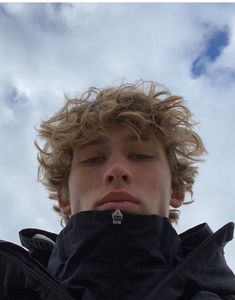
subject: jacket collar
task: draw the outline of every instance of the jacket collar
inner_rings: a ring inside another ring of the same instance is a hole
[[[57,278],[62,285],[70,292],[73,297],[78,298],[76,286],[87,286],[98,299],[113,299],[115,294],[121,299],[130,299],[128,295],[132,295],[133,299],[144,299],[148,292],[182,259],[181,240],[172,226],[168,218],[161,217],[156,215],[140,215],[123,213],[123,219],[121,224],[113,224],[112,215],[113,211],[89,211],[85,212],[81,212],[71,217],[67,225],[59,235],[48,264],[48,270],[51,275]]]
[[[20,232],[20,237],[23,244],[38,259],[43,258],[45,267],[50,257],[48,269],[73,294],[78,294],[81,290],[77,284],[88,288],[97,296],[105,286],[105,279],[110,293],[110,286],[119,278],[126,279],[129,287],[125,289],[125,281],[122,287],[126,294],[122,299],[132,299],[127,295],[137,290],[134,299],[142,299],[141,294],[145,288],[145,281],[135,279],[136,271],[141,278],[141,265],[146,263],[154,281],[150,281],[149,295],[143,298],[147,300],[154,299],[163,295],[165,300],[171,300],[179,298],[184,287],[188,285],[195,286],[200,290],[215,290],[219,293],[235,293],[235,282],[234,275],[225,262],[223,248],[233,237],[234,224],[230,222],[214,233],[206,223],[201,224],[190,229],[178,236],[168,219],[154,215],[148,216],[125,214],[121,227],[112,225],[111,212],[99,212],[91,211],[77,214],[70,219],[67,225],[58,236],[49,232],[36,229],[25,229]],[[109,273],[107,266],[110,262],[113,258],[112,269],[114,273]],[[121,257],[122,263],[119,270],[115,257]],[[40,237],[43,235],[52,239],[53,243]],[[158,270],[159,274],[151,273],[154,268]],[[156,257],[153,248],[160,251]],[[85,273],[92,275],[86,279]],[[100,299],[112,299],[107,296]],[[77,268],[77,272],[73,271]]]

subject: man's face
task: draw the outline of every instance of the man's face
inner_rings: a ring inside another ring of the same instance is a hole
[[[148,135],[144,136],[142,141],[139,141],[133,131],[123,125],[119,125],[107,131],[111,138],[97,133],[92,142],[82,147],[75,148],[68,182],[69,194],[69,201],[72,215],[80,211],[95,210],[120,209],[127,212],[143,214],[156,214],[168,217],[172,191],[171,186],[171,174],[168,162],[162,144],[153,132],[148,133]]]

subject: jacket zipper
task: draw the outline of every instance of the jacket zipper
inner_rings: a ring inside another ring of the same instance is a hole
[[[17,258],[12,254],[6,253],[1,251],[3,255],[4,255],[11,260],[21,267],[34,278],[37,279],[46,284],[50,289],[51,290],[58,295],[59,299],[63,299],[72,300],[71,296],[55,281],[54,282],[53,278],[47,278],[37,273],[28,267],[27,265]],[[49,277],[49,274],[45,274],[45,275]],[[35,263],[37,263],[36,260]]]
[[[121,231],[121,226],[123,218],[123,215],[121,211],[117,209],[112,215],[113,225],[114,249],[113,254],[114,252],[113,272],[113,300],[121,300],[120,293],[120,264],[121,242],[120,244],[121,238],[120,239]]]
[[[112,215],[113,223],[114,224],[121,224],[123,217],[122,212],[120,210],[116,209]]]

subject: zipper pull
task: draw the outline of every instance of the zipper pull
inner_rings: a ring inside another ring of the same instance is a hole
[[[113,212],[112,216],[113,222],[113,224],[121,224],[123,217],[123,216],[122,212],[118,209],[117,209]]]

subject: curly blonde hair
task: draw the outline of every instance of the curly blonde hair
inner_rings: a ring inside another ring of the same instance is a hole
[[[53,207],[62,217],[61,224],[66,223],[69,217],[61,213],[58,204],[58,192],[63,190],[67,196],[69,195],[68,186],[68,181],[73,154],[73,149],[75,145],[83,145],[90,141],[93,135],[97,130],[105,134],[105,130],[118,124],[126,126],[133,130],[140,139],[143,132],[149,129],[153,130],[160,139],[164,147],[170,167],[172,176],[172,189],[176,192],[189,192],[192,197],[193,192],[192,189],[194,182],[195,176],[198,172],[195,163],[201,161],[201,157],[206,151],[202,141],[198,134],[192,130],[195,123],[192,119],[192,114],[186,106],[183,98],[179,96],[171,95],[170,91],[159,84],[152,81],[147,82],[143,81],[139,81],[134,84],[125,84],[115,87],[100,89],[93,87],[89,88],[80,98],[72,99],[67,99],[64,106],[48,120],[43,122],[38,130],[40,136],[45,142],[42,148],[35,140],[35,143],[39,151],[38,156],[39,165],[38,174],[38,178],[47,188],[50,192],[49,198],[57,200],[57,204]],[[179,211],[171,208],[169,212],[169,217],[172,222],[177,222],[179,215]]]

